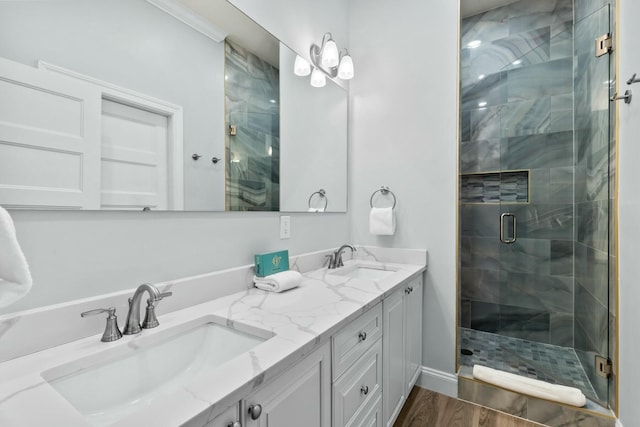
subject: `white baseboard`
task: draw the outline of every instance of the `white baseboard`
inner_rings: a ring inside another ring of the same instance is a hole
[[[458,393],[457,388],[458,379],[456,374],[449,373],[422,366],[421,370],[421,374],[417,381],[417,385],[423,388],[437,392],[451,397],[456,398]]]

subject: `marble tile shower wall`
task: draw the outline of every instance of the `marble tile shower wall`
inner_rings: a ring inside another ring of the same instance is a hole
[[[575,280],[575,349],[598,395],[603,400],[609,394],[609,406],[615,409],[615,393],[607,393],[609,385],[614,386],[616,380],[615,363],[614,374],[610,381],[596,375],[594,355],[605,355],[615,359],[615,294],[615,246],[612,238],[615,215],[611,212],[614,206],[615,142],[615,127],[608,124],[615,121],[615,104],[608,101],[615,79],[615,62],[612,56],[594,57],[593,42],[595,37],[609,32],[613,28],[614,4],[600,0],[576,0],[575,51],[576,64],[574,76],[575,92],[576,171],[575,188],[576,205]]]
[[[462,174],[495,171],[528,170],[530,182],[528,203],[501,203],[467,204],[461,201],[461,326],[547,343],[573,346],[574,176],[573,124],[573,8],[571,0],[523,0],[462,20],[461,78],[461,122],[460,169]],[[500,244],[498,237],[500,212],[514,212],[518,220],[518,241],[511,245]],[[481,41],[479,46],[472,48],[469,43]]]
[[[226,182],[225,197],[227,210],[260,210],[275,211],[279,210],[279,72],[280,70],[237,44],[225,41],[225,117],[226,129],[230,125],[237,126],[237,134],[233,136],[226,132]]]

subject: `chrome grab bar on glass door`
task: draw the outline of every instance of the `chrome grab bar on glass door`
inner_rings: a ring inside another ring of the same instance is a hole
[[[507,212],[501,214],[500,219],[500,241],[505,244],[511,244],[516,242],[517,236],[516,218],[515,214]],[[512,218],[513,230],[513,234],[511,238],[507,239],[505,236],[505,218]]]

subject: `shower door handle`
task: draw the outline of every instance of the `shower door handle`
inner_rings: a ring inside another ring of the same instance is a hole
[[[506,212],[501,214],[500,219],[500,241],[505,244],[511,244],[517,241],[517,223],[515,214]],[[505,234],[505,226],[508,218],[512,218],[513,234],[511,238],[507,238]]]

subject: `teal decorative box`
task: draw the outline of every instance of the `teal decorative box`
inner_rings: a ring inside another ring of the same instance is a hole
[[[254,258],[255,266],[255,273],[257,277],[264,277],[273,274],[289,270],[289,261],[288,250],[281,251],[263,254],[256,254]]]

